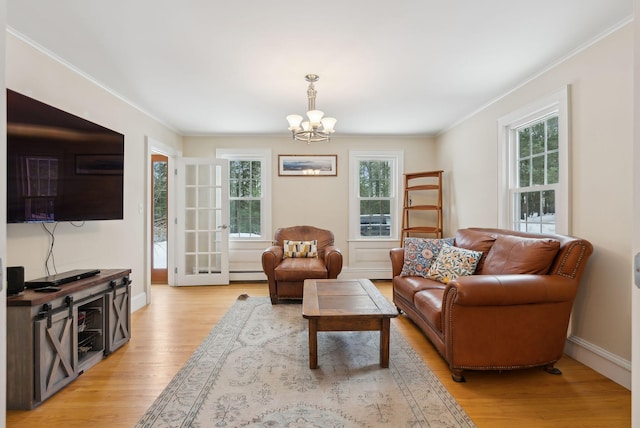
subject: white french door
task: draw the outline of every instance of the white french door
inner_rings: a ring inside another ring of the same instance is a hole
[[[191,158],[177,159],[177,175],[176,180],[178,192],[176,200],[178,205],[176,223],[177,241],[175,285],[216,285],[229,283],[228,242],[229,233],[228,222],[228,161],[221,159]]]

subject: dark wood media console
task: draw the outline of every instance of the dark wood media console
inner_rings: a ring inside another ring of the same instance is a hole
[[[32,409],[74,380],[84,372],[130,340],[131,324],[130,269],[103,269],[98,275],[61,285],[59,291],[45,293],[28,290],[7,298],[7,409]]]

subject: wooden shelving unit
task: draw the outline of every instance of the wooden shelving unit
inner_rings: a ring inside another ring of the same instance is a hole
[[[404,197],[402,223],[401,244],[404,245],[404,238],[417,235],[422,236],[426,235],[436,238],[443,238],[442,193],[442,170],[437,171],[430,171],[410,173],[404,173]]]

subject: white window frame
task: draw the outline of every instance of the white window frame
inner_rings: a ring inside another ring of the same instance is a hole
[[[261,201],[261,236],[249,237],[238,237],[230,236],[230,241],[262,241],[271,239],[271,187],[271,149],[216,149],[216,157],[222,159],[238,161],[260,161],[262,165],[261,168],[261,186],[262,190]]]
[[[402,173],[404,169],[403,162],[403,151],[381,151],[349,151],[349,163],[350,167],[349,184],[349,232],[350,240],[375,241],[395,241],[399,240],[399,231],[401,227],[401,193],[400,188],[402,181]],[[391,220],[392,226],[389,237],[377,236],[366,237],[360,235],[359,183],[359,163],[362,161],[390,161],[392,166],[391,171],[391,186],[392,192],[390,205],[392,218]]]
[[[556,210],[556,233],[563,234],[571,234],[570,221],[570,186],[569,179],[570,175],[569,150],[570,133],[569,114],[569,86],[565,86],[552,94],[503,117],[498,120],[498,167],[499,171],[498,180],[498,223],[500,228],[513,229],[515,222],[514,192],[518,192],[517,159],[517,129],[534,122],[552,114],[558,114],[558,152],[559,172],[557,192],[555,196]]]

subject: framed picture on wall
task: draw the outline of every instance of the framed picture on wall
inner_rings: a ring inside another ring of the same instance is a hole
[[[278,175],[281,176],[337,176],[337,155],[278,155],[279,164]]]

